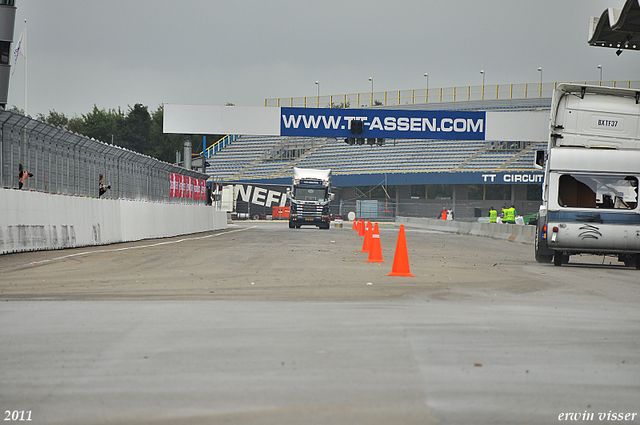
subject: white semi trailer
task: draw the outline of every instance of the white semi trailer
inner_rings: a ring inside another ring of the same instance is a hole
[[[550,130],[547,151],[537,151],[536,164],[545,168],[545,175],[535,245],[535,257],[538,262],[553,262],[557,266],[567,263],[571,255],[588,254],[615,256],[627,265],[640,269],[640,209],[638,203],[638,189],[640,177],[640,89],[625,89],[563,84],[558,86],[554,93],[551,108]]]

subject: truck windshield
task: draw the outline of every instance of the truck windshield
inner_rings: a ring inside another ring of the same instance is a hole
[[[562,174],[559,179],[558,204],[565,207],[612,209],[636,209],[638,200],[638,178],[634,176],[610,176],[579,174]]]
[[[302,201],[326,201],[326,189],[324,188],[312,189],[314,188],[304,188],[296,187],[295,190],[295,199]]]

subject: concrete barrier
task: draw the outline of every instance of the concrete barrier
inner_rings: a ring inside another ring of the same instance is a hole
[[[110,199],[100,199],[6,189],[0,189],[0,254],[17,252],[56,249],[123,242],[154,238],[168,237],[227,228],[226,212],[203,205],[184,205]]]
[[[403,224],[407,227],[411,227],[452,233],[486,237],[524,243],[535,243],[535,237],[536,227],[529,225],[500,224],[496,223],[463,222],[454,220],[448,221],[427,218],[405,217],[396,217],[395,226]]]

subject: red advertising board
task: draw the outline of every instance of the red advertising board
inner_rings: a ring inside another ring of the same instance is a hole
[[[206,199],[206,180],[202,180],[190,177],[180,175],[175,173],[170,173],[170,197],[186,198],[200,200]]]

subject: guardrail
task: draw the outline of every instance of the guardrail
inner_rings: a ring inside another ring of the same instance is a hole
[[[199,204],[206,203],[205,197],[196,198],[178,197],[171,191],[171,175],[176,174],[199,180],[207,180],[207,175],[160,161],[154,158],[77,134],[52,125],[11,111],[0,111],[0,187],[17,189],[19,185],[19,165],[32,174],[25,182],[23,189],[50,193],[99,198],[99,174],[104,174],[104,184],[112,187],[101,197],[106,198],[134,200],[157,201],[186,204]]]
[[[429,88],[373,92],[366,92],[346,94],[301,97],[269,98],[265,99],[265,106],[282,107],[346,107],[353,108],[375,106],[395,106],[405,104],[431,103],[482,100],[541,98],[552,97],[552,93],[560,82],[539,82],[537,83],[503,84],[493,85],[461,86],[441,88]],[[611,87],[632,88],[640,88],[640,81],[589,81],[571,82],[575,84],[585,84]]]
[[[210,146],[206,148],[205,153],[205,158],[210,158],[239,137],[238,135],[226,135]]]
[[[435,219],[407,217],[396,217],[395,226],[405,225],[407,227],[412,227],[458,234],[487,237],[495,239],[500,239],[528,244],[533,244],[535,241],[536,226],[530,225],[502,224],[492,223],[466,222],[453,220],[449,221],[444,221]]]

